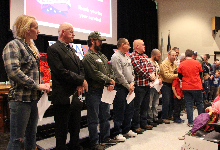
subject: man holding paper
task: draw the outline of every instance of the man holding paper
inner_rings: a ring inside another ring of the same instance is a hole
[[[91,149],[104,149],[104,147],[102,146],[109,144],[109,145],[116,144],[116,141],[109,138],[110,134],[110,124],[108,119],[110,118],[110,106],[109,104],[102,101],[101,102],[104,86],[105,88],[106,86],[108,91],[112,91],[114,88],[115,84],[113,71],[110,63],[105,55],[101,53],[102,40],[103,41],[107,40],[99,35],[101,34],[95,30],[94,32],[90,33],[88,37],[88,43],[89,49],[87,53],[85,55],[82,61],[85,68],[86,79],[88,82],[88,93],[86,94],[87,112],[87,116],[89,135],[90,139]],[[100,144],[99,141],[99,137],[97,129],[99,122],[100,124]]]
[[[161,56],[161,52],[157,49],[153,49],[151,53],[151,58],[149,59],[152,65],[155,69],[155,81],[150,84],[150,103],[148,109],[148,123],[151,125],[156,126],[158,124],[163,123],[162,119],[159,119],[158,121],[158,116],[157,107],[159,102],[159,98],[160,92],[159,94],[160,89],[162,86],[162,81],[159,76],[159,72],[160,68],[158,62]]]
[[[120,141],[124,141],[127,139],[124,137],[134,137],[138,135],[129,129],[131,129],[131,120],[133,116],[134,108],[134,103],[132,100],[129,104],[126,99],[128,94],[130,95],[133,93],[134,89],[134,73],[133,68],[130,57],[126,55],[126,51],[127,53],[131,47],[127,39],[123,38],[120,38],[117,44],[118,50],[113,54],[111,59],[113,71],[114,71],[116,79],[116,84],[115,88],[117,92],[113,103],[113,109],[114,117],[113,115],[114,127],[114,135],[116,140]]]
[[[149,107],[150,97],[150,81],[154,81],[155,79],[155,70],[153,66],[151,64],[146,54],[145,53],[145,46],[143,40],[139,39],[138,39],[133,42],[133,46],[134,50],[130,55],[132,64],[134,69],[135,79],[135,88],[134,93],[135,91],[134,106],[134,113],[132,121],[132,125],[133,131],[139,134],[143,133],[144,130],[152,130],[152,126],[147,124],[147,108]]]
[[[88,86],[86,81],[84,77],[84,69],[81,61],[75,53],[77,52],[72,48],[70,47],[69,43],[72,42],[75,35],[72,24],[66,23],[62,23],[59,27],[58,32],[59,34],[58,41],[47,49],[48,58],[47,59],[51,70],[52,76],[52,82],[53,86],[52,93],[52,100],[54,112],[55,128],[56,146],[56,150],[66,150],[66,142],[68,129],[69,129],[70,135],[69,149],[74,149],[78,150],[83,148],[79,145],[79,138],[80,126],[82,103],[78,98],[84,91]],[[72,97],[72,99],[69,98]]]

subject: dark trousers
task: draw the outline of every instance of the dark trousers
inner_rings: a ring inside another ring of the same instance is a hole
[[[210,88],[209,100],[214,100],[217,96],[218,87],[212,86]]]
[[[180,119],[180,115],[181,109],[183,98],[179,99],[178,98],[174,98],[174,111],[173,115],[174,121]]]
[[[79,137],[80,127],[81,115],[81,111],[83,104],[81,101],[79,101],[78,97],[73,97],[72,103],[71,104],[61,105],[63,104],[56,105],[55,103],[54,108],[54,112],[55,128],[56,146],[56,150],[66,150],[66,145],[67,133],[69,130],[70,136],[69,149],[77,149],[78,146],[79,148]]]
[[[131,120],[133,116],[134,110],[134,100],[132,100],[128,105],[126,98],[129,92],[127,88],[121,85],[116,85],[116,90],[117,92],[115,98],[113,102],[113,108],[114,116],[113,114],[114,128],[114,136],[118,135],[119,134],[125,134],[129,132],[131,128]]]
[[[208,100],[208,91],[204,91],[203,96],[203,101]]]
[[[173,98],[172,83],[167,83],[163,82],[163,86],[161,90],[162,94],[162,119],[167,119],[173,116]]]
[[[132,128],[136,129],[137,128],[143,127],[147,125],[147,113],[149,105],[150,99],[150,87],[148,86],[136,86],[134,90],[135,94],[134,103],[134,114],[132,120]]]

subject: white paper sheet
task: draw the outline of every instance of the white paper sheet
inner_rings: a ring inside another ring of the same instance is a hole
[[[72,95],[69,97],[70,101],[70,105],[72,103],[72,99],[73,95]]]
[[[44,114],[49,107],[50,107],[51,103],[51,101],[48,101],[48,96],[46,92],[44,92],[44,93],[40,99],[37,104],[38,109],[39,121],[42,121]]]
[[[107,90],[107,87],[104,87],[102,96],[101,101],[109,104],[112,104],[116,94],[116,90],[111,91],[111,92]]]
[[[128,94],[126,98],[127,102],[128,105],[135,97],[135,95],[134,90],[131,94],[131,95]]]
[[[150,82],[150,87],[151,87],[155,88],[159,93],[161,88],[162,88],[163,84],[159,85],[159,79],[157,79],[153,82]]]

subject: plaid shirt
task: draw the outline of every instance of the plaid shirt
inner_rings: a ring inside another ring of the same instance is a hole
[[[30,102],[34,100],[38,100],[38,96],[37,91],[39,88],[39,75],[38,65],[36,60],[33,56],[29,54],[27,50],[24,46],[23,43],[27,44],[25,42],[21,43],[19,39],[15,39],[11,41],[5,46],[2,56],[3,59],[6,72],[11,84],[11,86],[9,90],[8,99],[9,100],[13,101],[17,101]]]
[[[130,54],[131,61],[134,69],[135,77],[135,85],[138,86],[149,86],[150,80],[149,75],[154,72],[155,72],[155,70],[153,66],[151,64],[150,60],[149,60],[147,55],[143,53],[141,54],[136,51],[134,51],[134,52]]]

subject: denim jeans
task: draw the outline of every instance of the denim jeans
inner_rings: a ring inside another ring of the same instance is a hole
[[[135,97],[133,101],[134,101],[134,114],[132,120],[132,128],[136,129],[137,128],[143,127],[147,125],[147,110],[149,106],[150,98],[150,87],[148,86],[136,86],[134,91],[135,93]]]
[[[88,126],[90,141],[91,145],[94,145],[99,143],[99,137],[97,128],[99,123],[100,123],[100,142],[102,142],[107,138],[110,136],[110,124],[108,119],[110,118],[110,105],[101,101],[103,90],[104,89],[99,88],[89,87],[89,89],[87,93],[86,92],[87,111],[87,116]]]
[[[9,102],[10,114],[10,140],[8,145],[7,150],[20,150],[20,147],[23,140],[24,142],[24,146],[25,150],[29,150],[37,148],[36,147],[36,137],[38,118],[38,114],[37,101],[27,102],[11,101]]]
[[[158,106],[159,102],[159,97],[160,93],[154,88],[150,88],[150,101],[148,109],[148,119],[150,122],[154,122],[153,121],[158,119],[158,113],[156,107]]]
[[[115,136],[119,134],[125,134],[129,132],[131,128],[131,120],[133,116],[134,110],[134,101],[131,101],[128,105],[126,98],[129,92],[127,88],[121,85],[118,85],[115,87],[117,92],[115,98],[113,102],[113,115],[114,127],[114,131],[113,135]]]
[[[203,100],[202,91],[200,90],[183,90],[184,98],[185,98],[185,102],[187,114],[188,124],[193,124],[193,110],[194,102],[196,102],[196,105],[198,110],[198,114],[199,116],[202,112],[203,108]]]
[[[161,90],[162,94],[162,118],[164,119],[168,119],[166,118],[172,117],[173,113],[173,97],[172,86],[171,82],[170,85],[168,82],[168,84],[163,82],[163,85]]]

